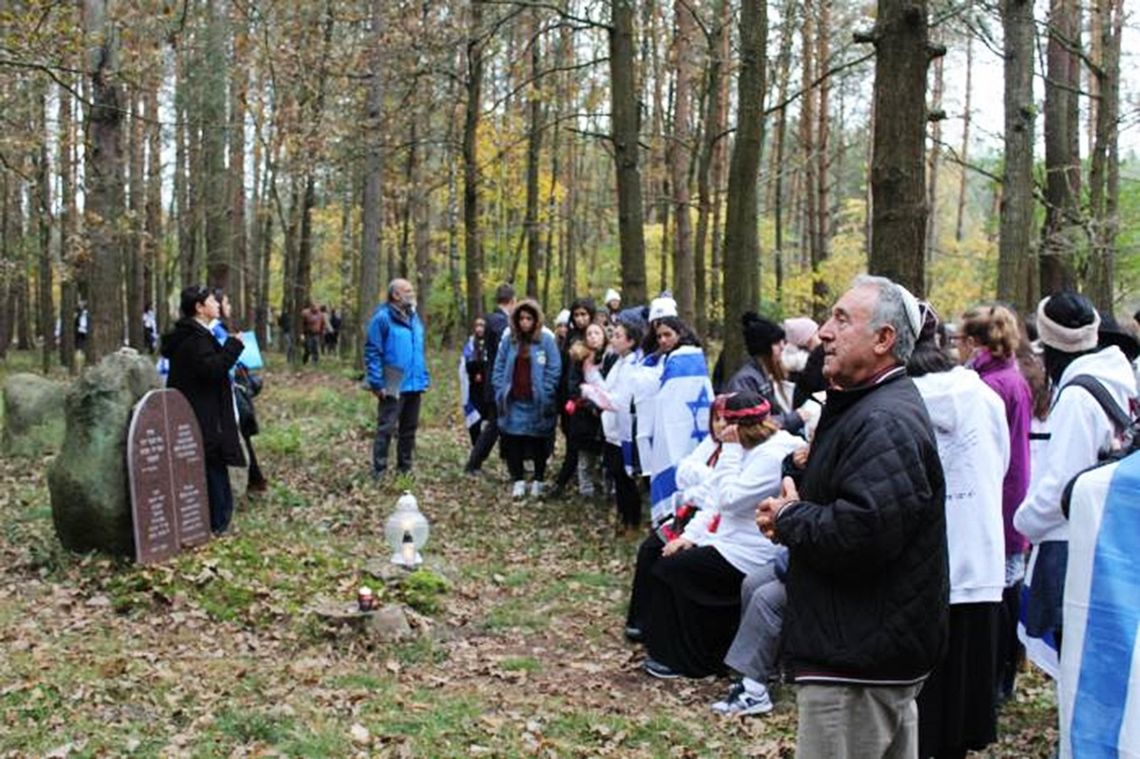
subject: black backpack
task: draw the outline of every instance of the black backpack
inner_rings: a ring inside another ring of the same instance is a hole
[[[1078,375],[1065,385],[1062,390],[1072,386],[1081,387],[1091,394],[1108,416],[1116,430],[1116,437],[1110,450],[1099,452],[1098,463],[1078,473],[1066,485],[1063,491],[1061,505],[1063,514],[1068,518],[1071,494],[1074,484],[1079,477],[1089,471],[1117,461],[1140,449],[1140,420],[1134,402],[1128,412],[1122,409],[1102,383],[1091,375]]]

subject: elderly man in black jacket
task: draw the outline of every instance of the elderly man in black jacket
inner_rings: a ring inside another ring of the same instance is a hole
[[[824,374],[831,386],[799,487],[786,477],[781,496],[763,501],[756,518],[762,532],[790,548],[784,644],[798,686],[797,757],[918,757],[917,693],[946,646],[949,594],[944,479],[931,424],[922,399],[904,369],[921,323],[915,298],[902,287],[882,277],[861,277],[839,300],[819,334],[824,346]]]

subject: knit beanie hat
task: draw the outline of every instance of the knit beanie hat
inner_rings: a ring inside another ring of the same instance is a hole
[[[760,355],[769,353],[772,345],[785,339],[785,331],[781,326],[751,311],[743,314],[741,318],[745,344],[749,355]]]
[[[804,348],[814,335],[818,332],[819,326],[815,321],[807,317],[797,317],[784,320],[783,327],[789,343]]]
[[[615,289],[611,288],[606,291],[602,302],[608,306],[610,302],[615,300],[621,303],[621,294]]]
[[[570,310],[563,308],[557,314],[554,321],[555,326],[564,326],[569,324],[570,318]]]
[[[1037,308],[1037,327],[1040,339],[1043,344],[1064,353],[1082,353],[1097,348],[1100,318],[1092,304],[1085,296],[1071,292],[1062,292],[1042,299]]]

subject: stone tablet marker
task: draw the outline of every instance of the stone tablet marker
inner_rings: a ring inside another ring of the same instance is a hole
[[[135,408],[128,431],[128,463],[136,560],[143,565],[158,562],[178,553],[182,548],[200,545],[211,539],[204,457],[199,429],[192,408],[180,392],[170,389],[149,391]]]

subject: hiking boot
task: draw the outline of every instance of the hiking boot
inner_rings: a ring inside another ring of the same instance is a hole
[[[514,482],[512,487],[511,496],[514,499],[520,499],[526,496],[526,482],[522,480]]]
[[[737,683],[731,687],[725,700],[717,702],[711,705],[712,710],[718,714],[731,717],[738,717],[761,714],[766,714],[772,711],[774,707],[766,687],[761,686],[762,691],[758,693],[749,692],[742,683]]]

